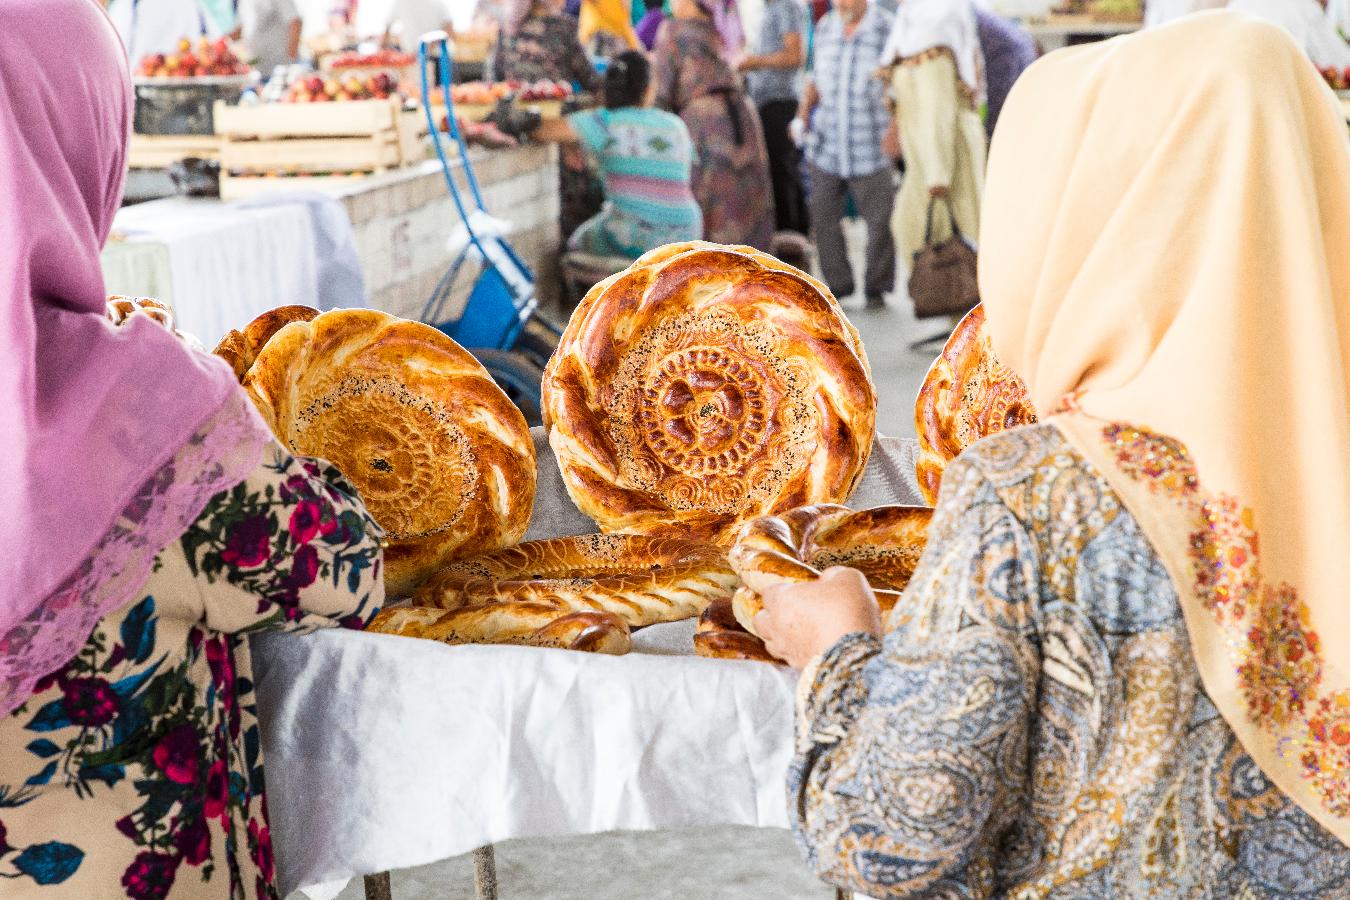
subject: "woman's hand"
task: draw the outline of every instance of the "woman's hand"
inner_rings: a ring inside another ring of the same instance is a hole
[[[929,188],[929,194],[932,199],[944,199],[949,197],[950,192],[948,186],[944,185],[937,185]]]
[[[827,650],[846,634],[865,632],[879,636],[883,633],[880,613],[874,594],[863,575],[855,569],[834,567],[825,571],[820,579],[811,582],[777,585],[761,592],[764,608],[755,618],[755,626],[770,652],[798,670],[804,668],[811,659]]]

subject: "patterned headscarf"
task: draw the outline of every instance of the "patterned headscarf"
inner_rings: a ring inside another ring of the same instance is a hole
[[[1343,842],[1350,843],[1350,399],[1350,144],[1337,100],[1285,31],[1245,15],[1213,10],[1131,37],[1054,52],[1031,66],[1010,93],[990,156],[980,241],[980,285],[994,349],[1027,382],[1036,408],[1061,411],[1049,418],[1107,479],[1157,550],[1176,588],[1205,690],[1256,764],[1286,795]]]

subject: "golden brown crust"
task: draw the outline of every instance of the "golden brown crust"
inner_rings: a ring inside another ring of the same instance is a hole
[[[131,315],[142,314],[154,320],[170,331],[175,331],[175,320],[171,309],[156,299],[145,297],[133,297],[118,295],[110,295],[107,299],[105,310],[108,319],[119,326]]]
[[[638,259],[631,268],[593,287],[574,313],[543,378],[544,420],[568,490],[577,505],[606,532],[666,533],[728,545],[741,521],[812,502],[838,502],[855,488],[873,444],[876,398],[861,340],[834,299],[820,282],[756,250],[697,243],[667,246]]]
[[[885,506],[856,512],[835,504],[798,508],[776,517],[764,517],[746,525],[729,555],[733,567],[744,579],[750,574],[788,583],[814,580],[826,568],[845,565],[860,570],[874,590],[884,616],[894,606],[913,573],[922,554],[932,510],[926,507]],[[761,596],[747,588],[737,591],[731,606],[737,622],[753,635],[753,619],[763,606]]]
[[[230,363],[241,383],[260,351],[277,331],[294,321],[310,322],[320,314],[319,310],[303,305],[287,305],[264,312],[241,330],[232,330],[224,336],[213,352]]]
[[[401,607],[382,610],[366,628],[373,632],[434,640],[449,644],[506,644],[567,649],[621,656],[631,650],[631,633],[626,623],[619,617],[608,613],[592,611],[569,613],[552,604],[530,603],[491,603],[450,611],[420,607]]]
[[[597,534],[530,542],[449,565],[423,583],[414,598],[419,606],[451,609],[500,601],[550,604],[572,611],[603,610],[619,616],[633,627],[680,620],[699,614],[710,602],[729,597],[737,582],[723,551],[715,546],[662,537]]]
[[[935,504],[946,465],[977,440],[998,432],[1036,422],[1036,414],[1025,385],[1013,371],[999,362],[983,329],[984,317],[982,306],[976,306],[954,329],[942,352],[930,368],[918,394],[915,411],[915,421],[920,448],[916,469],[918,483],[927,503]]]
[[[769,652],[761,639],[744,630],[736,620],[732,608],[733,600],[721,599],[709,605],[700,618],[693,641],[696,655],[708,658],[748,660],[784,664]],[[738,593],[747,589],[743,586],[737,589]]]
[[[434,328],[371,310],[338,310],[285,325],[269,339],[246,374],[244,386],[281,442],[298,454],[326,458],[353,481],[375,520],[384,527],[390,540],[384,559],[386,588],[391,596],[402,596],[450,560],[515,544],[525,532],[532,509],[536,475],[534,450],[524,418],[475,358]]]

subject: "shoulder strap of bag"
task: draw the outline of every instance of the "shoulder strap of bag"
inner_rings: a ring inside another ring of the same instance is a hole
[[[964,237],[957,222],[950,196],[939,198],[930,196],[930,201],[927,212],[924,245],[932,245],[933,215],[936,204],[941,199],[947,208],[952,232],[955,237]]]

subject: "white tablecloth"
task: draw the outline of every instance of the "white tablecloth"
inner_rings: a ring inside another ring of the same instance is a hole
[[[105,276],[109,293],[158,296],[173,305],[179,328],[197,337],[210,348],[230,329],[240,327],[262,312],[284,304],[320,305],[311,214],[303,203],[252,209],[208,199],[169,198],[122,208],[115,219],[114,229],[123,239],[113,252],[105,255]],[[144,257],[135,259],[140,244],[146,245]],[[171,287],[168,298],[161,295],[164,283]]]
[[[644,629],[635,635],[635,653],[619,658],[536,648],[477,646],[451,647],[416,639],[334,630],[298,638],[280,634],[258,636],[253,643],[272,832],[282,895],[301,888],[317,900],[333,897],[353,876],[432,863],[507,838],[726,824],[786,828],[785,772],[791,753],[793,672],[761,663],[708,660],[692,657],[692,621]],[[858,508],[890,502],[914,502],[913,441],[880,439],[853,505]],[[532,535],[587,532],[587,520],[564,498],[555,465],[537,429],[541,480]]]

